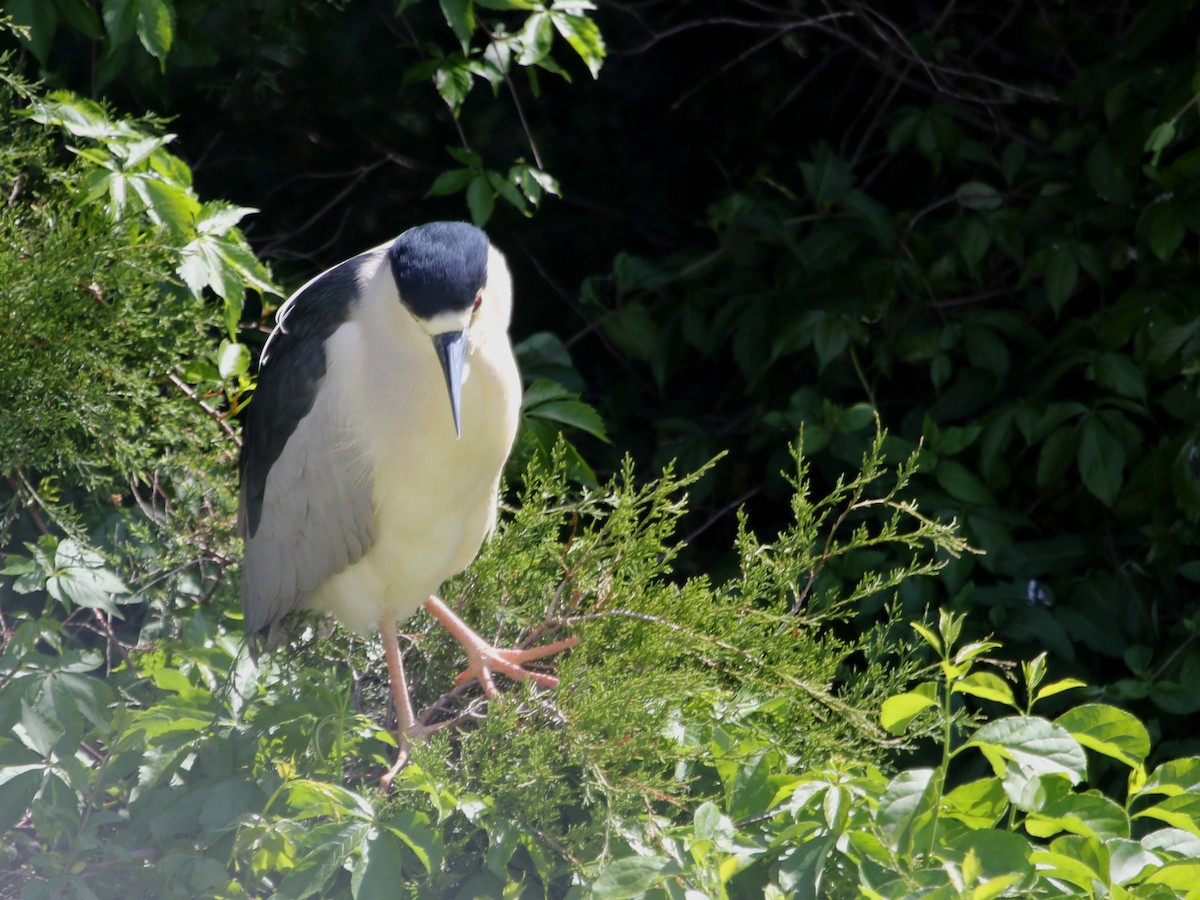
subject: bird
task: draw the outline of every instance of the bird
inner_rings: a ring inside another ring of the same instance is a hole
[[[555,688],[558,678],[522,665],[576,645],[574,636],[529,649],[497,648],[469,627],[436,593],[443,582],[467,567],[496,527],[501,476],[517,433],[522,387],[509,333],[513,290],[506,259],[481,229],[466,222],[420,224],[315,276],[285,301],[261,353],[257,385],[244,415],[237,527],[244,542],[241,589],[245,629],[253,652],[263,640],[271,648],[283,642],[282,619],[298,609],[330,614],[353,632],[381,634],[397,725],[398,757],[382,781],[384,789],[408,760],[412,745],[437,727],[421,725],[413,711],[396,628],[424,606],[464,647],[468,662],[459,682],[477,678],[489,699],[497,696],[493,672]]]

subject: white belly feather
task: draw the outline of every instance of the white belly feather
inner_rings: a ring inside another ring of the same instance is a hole
[[[395,303],[340,327],[327,343],[328,370],[321,392],[337,405],[330,418],[340,423],[348,465],[372,477],[372,501],[376,519],[375,542],[360,559],[314,589],[306,605],[313,610],[332,613],[349,628],[361,634],[375,628],[386,615],[402,621],[415,613],[440,584],[469,565],[494,527],[500,476],[515,435],[520,383],[508,340],[470,347],[461,398],[462,437],[456,436],[445,380],[430,339],[411,322],[395,319],[409,314]],[[367,377],[367,360],[376,381]]]

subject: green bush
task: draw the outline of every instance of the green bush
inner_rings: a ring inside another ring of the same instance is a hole
[[[181,618],[178,633],[137,647],[113,642],[107,651],[122,656],[107,670],[100,650],[82,648],[55,614],[90,591],[100,609],[125,596],[120,577],[94,558],[47,570],[36,553],[25,565],[20,589],[45,596],[47,613],[13,617],[0,661],[0,825],[7,833],[7,892],[25,896],[123,896],[134,890],[151,896],[372,895],[376,885],[403,882],[417,895],[578,894],[640,830],[679,826],[696,806],[729,797],[728,777],[751,750],[745,739],[723,744],[726,724],[746,720],[771,725],[762,770],[777,764],[815,766],[835,754],[855,765],[882,761],[889,740],[871,713],[915,673],[883,628],[845,639],[834,633],[862,597],[937,570],[936,555],[966,549],[952,529],[925,519],[899,495],[909,469],[891,473],[881,465],[882,436],[860,472],[827,498],[812,498],[797,454],[795,523],[766,544],[744,523],[738,542],[743,572],[725,584],[671,576],[685,494],[702,472],[637,484],[631,468],[599,489],[571,489],[561,447],[549,469],[536,462],[525,475],[520,501],[474,566],[447,586],[447,593],[485,633],[508,634],[513,644],[569,628],[583,639],[557,666],[563,685],[551,694],[524,685],[485,709],[477,691],[447,690],[457,661],[454,641],[421,617],[408,659],[417,701],[433,717],[459,720],[414,753],[391,794],[380,794],[375,781],[388,764],[395,742],[380,726],[388,695],[377,648],[304,628],[291,649],[254,668],[234,618],[200,606]],[[868,575],[846,595],[814,590],[800,603],[801,577],[890,544],[911,554],[912,562],[883,579]],[[731,806],[734,815],[754,815],[771,793],[761,785]]]

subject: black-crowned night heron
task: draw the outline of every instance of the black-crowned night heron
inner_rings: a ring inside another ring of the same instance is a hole
[[[242,593],[247,635],[268,631],[268,644],[278,642],[282,617],[301,609],[330,613],[355,632],[381,631],[399,729],[400,756],[385,784],[406,759],[409,742],[427,733],[413,712],[397,639],[397,625],[424,605],[465,648],[469,665],[460,679],[478,678],[489,698],[496,695],[493,672],[554,687],[554,676],[521,668],[521,663],[553,654],[576,643],[573,638],[526,650],[497,649],[473,631],[434,592],[472,561],[496,523],[499,481],[517,430],[521,385],[508,333],[513,290],[505,259],[482,231],[466,223],[436,222],[409,229],[394,240],[345,261],[304,284],[279,310],[276,328],[264,346],[257,389],[246,415],[241,463],[239,529],[245,541]]]

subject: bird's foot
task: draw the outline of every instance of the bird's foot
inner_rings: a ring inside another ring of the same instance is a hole
[[[380,786],[383,791],[388,791],[396,776],[403,770],[410,760],[413,745],[424,742],[426,738],[449,723],[445,722],[428,725],[415,722],[406,729],[401,728],[394,732],[395,737],[399,748],[396,760],[388,771],[381,777]]]
[[[499,694],[492,673],[501,673],[514,680],[529,680],[546,687],[555,687],[560,682],[554,675],[524,669],[521,664],[550,656],[577,645],[580,639],[573,636],[544,645],[527,649],[497,648],[488,642],[472,629],[443,602],[435,596],[431,596],[425,606],[462,645],[467,655],[467,668],[455,678],[456,685],[477,679],[490,699]]]
[[[480,646],[469,646],[464,642],[468,658],[468,666],[455,677],[455,684],[462,684],[472,680],[478,680],[489,698],[494,698],[498,692],[492,676],[497,671],[516,681],[530,680],[545,687],[556,687],[560,680],[552,675],[523,668],[521,663],[543,658],[576,646],[580,640],[573,636],[544,645],[527,649],[497,648],[481,640]]]

